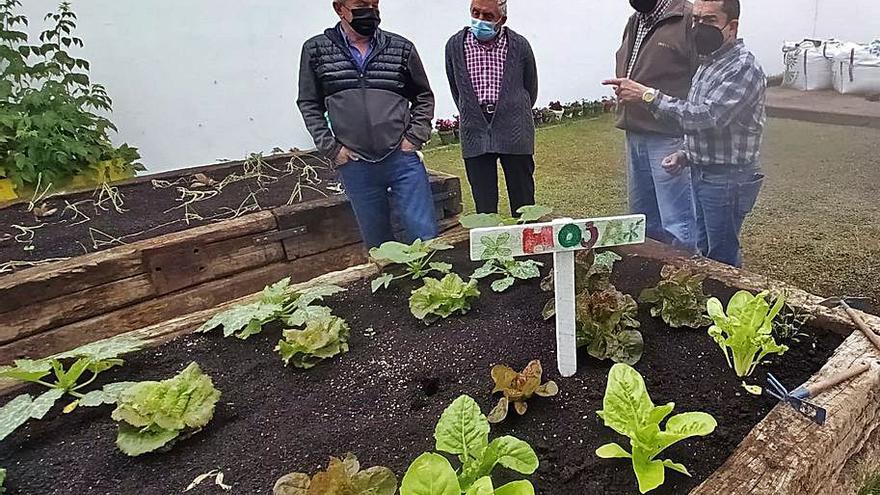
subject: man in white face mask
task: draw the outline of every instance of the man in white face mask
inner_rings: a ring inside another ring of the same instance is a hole
[[[697,215],[698,246],[703,254],[714,260],[741,267],[742,259],[739,237],[746,217],[754,207],[764,181],[759,162],[765,119],[766,77],[756,58],[738,37],[740,0],[696,0],[694,8],[694,45],[703,60],[695,75],[690,93],[686,98],[679,98],[643,83],[624,78],[606,81],[615,87],[620,100],[633,105],[642,105],[660,118],[677,123],[685,130],[685,141],[682,149],[669,155],[663,162],[664,169],[674,174],[690,169]]]
[[[646,214],[649,237],[692,251],[696,250],[695,216],[689,171],[671,175],[662,168],[662,159],[681,148],[684,133],[679,125],[662,122],[641,104],[623,101],[618,105],[617,126],[626,131],[626,155],[628,167],[628,196],[631,213]],[[635,12],[628,21],[616,60],[616,77],[631,78],[680,98],[687,96],[698,62],[692,41],[693,28],[691,3],[686,0],[629,0]]]
[[[512,213],[516,216],[518,208],[535,204],[534,163],[533,159],[535,132],[532,108],[537,100],[538,80],[535,59],[530,45],[526,39],[507,27],[507,0],[472,0],[470,25],[451,37],[446,48],[446,68],[452,94],[460,113],[461,146],[467,173],[478,213],[498,213],[498,164],[499,160],[504,171]]]

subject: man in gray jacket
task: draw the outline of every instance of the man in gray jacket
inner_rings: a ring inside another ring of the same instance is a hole
[[[298,107],[319,151],[338,168],[340,176],[357,218],[363,239],[369,248],[395,239],[392,224],[392,207],[405,232],[405,242],[436,237],[438,230],[434,213],[432,193],[426,169],[417,151],[430,138],[434,107],[434,97],[419,55],[411,42],[399,35],[380,30],[379,0],[333,0],[332,4],[340,19],[339,24],[305,42],[300,66]]]
[[[504,171],[512,213],[515,217],[520,207],[535,204],[534,161],[535,130],[532,109],[537,99],[538,81],[535,59],[530,45],[526,39],[505,26],[507,19],[507,0],[473,0],[471,6],[471,25],[453,36],[446,45],[446,68],[452,94],[460,113],[461,147],[468,177],[478,213],[498,213],[498,187],[497,164],[499,160]]]

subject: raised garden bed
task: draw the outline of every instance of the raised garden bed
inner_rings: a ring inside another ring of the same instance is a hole
[[[0,277],[0,364],[22,356],[42,357],[94,340],[129,331],[244,296],[287,274],[299,282],[366,261],[354,215],[332,172],[316,157],[301,153],[289,153],[241,162],[218,164],[140,178],[111,186],[125,199],[115,207],[112,198],[101,202],[100,192],[74,193],[35,202],[56,212],[41,218],[29,211],[26,203],[14,204],[0,210],[5,240],[0,241],[0,264],[8,273]],[[434,173],[431,177],[436,214],[444,231],[454,225],[461,210],[460,180],[455,177]],[[82,217],[66,205],[76,205]],[[14,224],[31,230],[24,234]]]
[[[179,493],[198,475],[219,467],[236,493],[267,493],[276,479],[291,471],[313,472],[331,456],[353,451],[365,466],[386,465],[400,476],[416,455],[433,449],[432,430],[442,410],[461,393],[476,398],[485,413],[492,407],[490,367],[499,362],[522,368],[530,359],[542,359],[547,377],[558,381],[562,392],[555,398],[531,401],[528,414],[494,427],[492,436],[511,434],[528,441],[536,450],[542,466],[531,478],[539,493],[558,495],[590,493],[634,494],[636,484],[628,462],[598,460],[593,453],[600,444],[622,440],[597,419],[610,365],[583,355],[577,376],[562,380],[556,375],[553,323],[542,320],[540,311],[548,297],[535,283],[521,282],[500,296],[481,283],[482,296],[470,313],[427,327],[413,318],[406,305],[410,287],[404,284],[372,296],[368,279],[377,270],[364,267],[325,281],[347,282],[348,292],[333,298],[328,305],[352,326],[351,351],[308,372],[284,367],[272,349],[280,336],[276,327],[248,340],[222,339],[219,334],[187,335],[217,309],[203,311],[143,331],[162,341],[184,334],[157,348],[127,356],[125,367],[106,374],[111,381],[164,379],[196,360],[224,394],[209,427],[165,453],[131,459],[114,449],[115,425],[109,418],[110,407],[82,410],[64,417],[56,407],[43,422],[31,422],[0,444],[0,466],[8,467],[10,493],[56,494],[93,491],[103,493]],[[640,318],[646,343],[643,360],[637,365],[655,402],[676,401],[678,411],[707,411],[720,423],[715,434],[678,444],[666,453],[691,469],[693,480],[667,471],[667,484],[652,494],[729,494],[830,493],[845,462],[860,450],[874,429],[878,412],[875,374],[834,390],[818,401],[830,410],[830,423],[820,429],[769,399],[748,396],[705,331],[671,330],[641,307]],[[760,367],[753,381],[762,383],[768,369],[790,386],[825,376],[871,354],[864,338],[852,330],[838,313],[818,310],[809,338],[769,366]],[[778,284],[708,262],[692,262],[654,245],[631,249],[613,277],[620,290],[633,294],[657,281],[663,263],[696,265],[710,274],[706,291],[726,300],[736,289],[781,288]],[[468,274],[476,265],[465,260],[464,248],[437,258],[452,261],[459,273]],[[791,300],[812,310],[815,298],[794,290]],[[204,486],[191,493],[216,493],[217,488]]]

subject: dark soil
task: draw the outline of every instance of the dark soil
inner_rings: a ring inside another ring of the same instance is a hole
[[[537,281],[519,284],[503,295],[493,293],[486,282],[480,285],[483,295],[471,313],[426,327],[410,315],[407,300],[410,287],[400,287],[372,297],[368,282],[359,282],[330,304],[353,328],[351,352],[308,371],[285,368],[272,350],[280,335],[276,328],[248,340],[222,339],[219,333],[184,337],[159,348],[129,356],[125,367],[106,374],[114,381],[167,378],[196,360],[224,393],[211,425],[167,453],[128,458],[114,447],[116,431],[109,406],[62,416],[58,405],[43,421],[27,424],[0,445],[0,465],[8,469],[9,494],[179,494],[197,475],[219,468],[235,494],[267,494],[278,477],[292,471],[314,472],[332,457],[353,451],[365,466],[386,465],[401,476],[414,457],[433,448],[433,430],[440,413],[460,394],[470,394],[488,412],[495,403],[489,369],[498,362],[521,368],[531,359],[543,360],[546,378],[558,381],[562,393],[555,398],[532,400],[528,414],[493,428],[492,437],[508,434],[527,440],[536,450],[542,465],[532,479],[541,495],[630,495],[638,491],[629,462],[597,459],[593,451],[605,442],[628,442],[603,425],[598,417],[610,364],[582,356],[580,371],[573,379],[561,379],[555,369],[554,324],[540,319],[541,308],[550,295],[539,290]],[[676,412],[709,411],[720,424],[714,435],[679,443],[664,456],[686,465],[694,475],[692,479],[667,470],[667,484],[653,493],[684,495],[714,472],[776,403],[772,399],[747,395],[707,332],[671,330],[642,308],[641,318],[647,349],[637,369],[644,375],[654,403],[677,402]],[[820,368],[843,338],[815,329],[814,340],[797,346],[770,369],[787,385],[798,386]],[[659,278],[660,265],[631,258],[620,265],[615,276],[619,288],[633,294]],[[465,260],[463,249],[444,255],[454,262],[458,273],[469,273],[475,265]],[[709,286],[707,291],[726,300],[734,292],[726,287]],[[206,484],[189,493],[220,494],[220,489]],[[761,367],[750,382],[764,384],[767,368]],[[502,467],[495,471],[498,481],[513,479]]]
[[[98,198],[95,193],[89,192],[60,197],[51,197],[45,201],[49,209],[57,209],[57,213],[41,218],[28,211],[28,204],[17,205],[0,210],[0,265],[10,261],[31,261],[73,257],[100,250],[232,218],[249,206],[251,211],[275,208],[287,204],[296,185],[301,179],[301,173],[284,170],[289,160],[267,159],[266,163],[277,171],[264,167],[264,174],[268,176],[258,180],[256,176],[226,185],[219,194],[209,199],[192,204],[188,212],[204,218],[186,220],[187,211],[177,187],[185,187],[194,191],[210,191],[216,187],[189,187],[194,180],[189,171],[183,171],[180,182],[164,188],[155,187],[150,181],[119,186],[118,190],[123,199],[123,214],[114,210],[109,201],[105,203],[107,210],[97,207],[95,202]],[[302,186],[302,202],[336,194],[327,187],[339,185],[336,174],[315,158],[303,155],[304,162],[294,162],[300,169],[305,162],[315,168],[320,182],[312,185],[318,191]],[[244,165],[233,165],[204,174],[219,183],[231,174],[244,175]],[[92,220],[86,221],[71,209],[66,209],[65,199]],[[18,229],[13,225],[18,225],[34,229],[32,241]],[[91,234],[99,241],[97,248]],[[303,186],[310,184],[303,179]]]

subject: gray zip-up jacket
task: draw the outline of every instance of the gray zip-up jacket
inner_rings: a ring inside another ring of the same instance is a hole
[[[446,48],[446,70],[453,98],[460,112],[460,129],[463,158],[472,158],[488,153],[530,155],[534,154],[535,140],[535,129],[532,109],[538,97],[538,78],[535,57],[527,39],[506,27],[509,44],[503,78],[495,113],[491,123],[487,122],[474,90],[465,58],[465,38],[470,28],[466,28],[449,39]]]
[[[431,137],[431,124],[434,114],[434,98],[425,70],[413,44],[401,36],[380,30],[375,35],[374,46],[363,67],[359,67],[337,25],[310,39],[303,46],[299,78],[299,94],[297,103],[309,131],[320,153],[330,159],[334,159],[343,145],[368,161],[380,161],[398,149],[404,137],[419,148]]]

